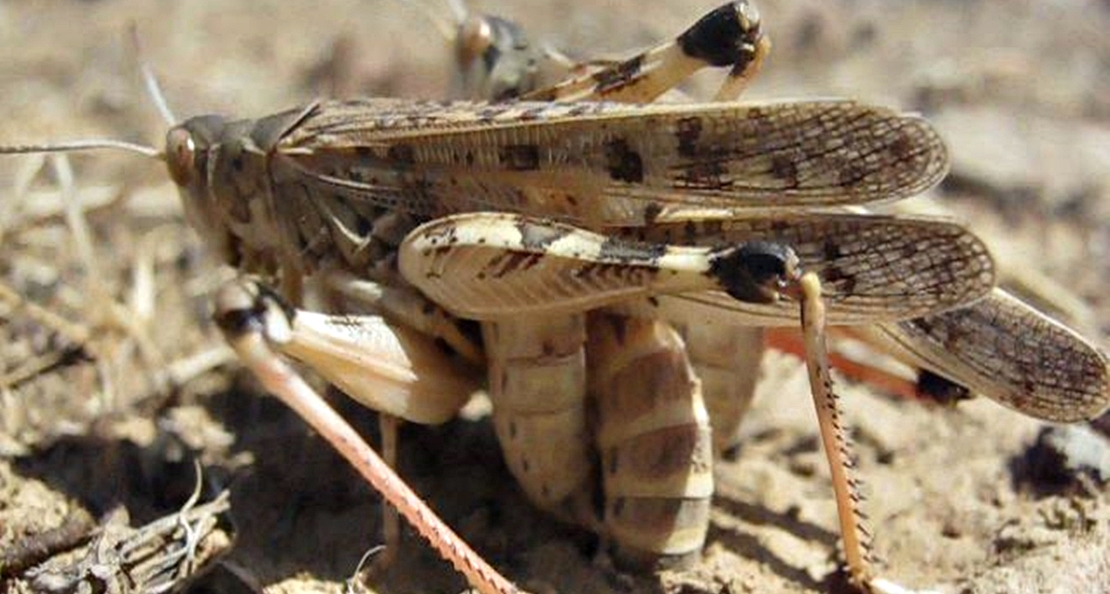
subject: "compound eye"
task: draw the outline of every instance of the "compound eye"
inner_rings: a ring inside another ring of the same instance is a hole
[[[487,19],[479,16],[469,16],[459,29],[456,51],[459,63],[466,67],[483,55],[493,43],[493,29]]]
[[[196,145],[191,133],[183,127],[173,127],[167,134],[166,141],[166,160],[171,178],[177,185],[183,187],[189,185],[193,179],[195,172],[195,161]]]

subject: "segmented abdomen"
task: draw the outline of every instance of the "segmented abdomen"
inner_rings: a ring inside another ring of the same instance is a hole
[[[506,463],[531,501],[539,507],[567,521],[596,529],[596,517],[592,504],[594,462],[590,455],[591,445],[587,423],[585,345],[586,338],[585,315],[519,317],[482,324],[489,363],[490,395],[493,406],[493,420]]]
[[[713,486],[712,465],[713,458],[712,437],[700,383],[690,365],[682,339],[666,322],[595,311],[589,317],[587,358],[589,362],[590,388],[597,410],[597,442],[601,454],[602,480],[605,498],[604,522],[606,531],[619,546],[618,555],[635,563],[666,564],[680,563],[697,555],[705,541]]]

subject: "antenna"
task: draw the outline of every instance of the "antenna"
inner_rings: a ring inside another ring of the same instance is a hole
[[[178,123],[169,106],[154,74],[143,54],[139,36],[137,24],[132,20],[128,26],[130,42],[134,49],[140,72],[145,88],[155,107],[168,126],[172,127]]]
[[[0,154],[33,154],[111,149],[124,150],[137,153],[160,160],[165,158],[163,152],[152,147],[129,142],[109,139],[83,139],[47,144],[34,144],[12,145],[8,146],[0,145]]]
[[[0,154],[27,154],[60,153],[94,150],[123,150],[165,161],[165,152],[152,147],[124,141],[109,139],[79,139],[45,144],[0,145]],[[134,49],[144,84],[148,94],[159,113],[171,128],[178,122],[169,107],[154,75],[143,57],[136,24],[132,21],[128,27],[130,42]]]

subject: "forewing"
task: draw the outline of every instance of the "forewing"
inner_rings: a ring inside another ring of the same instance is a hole
[[[901,353],[915,363],[1026,414],[1057,422],[1075,422],[1093,418],[1110,407],[1110,372],[1106,355],[1067,327],[1051,319],[1000,289],[995,289],[989,297],[969,307],[896,324],[884,324],[877,329],[881,339],[893,342]]]
[[[922,118],[848,101],[812,101],[763,104],[658,105],[517,103],[497,104],[367,101],[323,104],[280,142],[275,164],[294,172],[313,190],[429,216],[484,210],[561,218],[590,226],[639,225],[677,208],[763,209],[862,203],[911,196],[935,184],[947,170],[947,153],[937,133]]]
[[[643,240],[690,245],[715,246],[747,241],[765,241],[790,246],[799,257],[801,270],[816,272],[821,281],[830,325],[852,325],[908,319],[947,310],[973,302],[989,293],[995,282],[993,261],[984,242],[960,225],[945,220],[836,213],[800,214],[669,223],[628,231]],[[764,326],[797,324],[797,306],[789,303],[757,304],[740,302],[721,292],[708,292],[671,297],[732,313],[745,323]],[[691,307],[687,304],[667,304],[671,307]]]

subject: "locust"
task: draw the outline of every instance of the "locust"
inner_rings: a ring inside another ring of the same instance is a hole
[[[507,462],[539,505],[611,537],[633,557],[681,557],[701,547],[712,486],[710,432],[700,384],[663,307],[672,302],[742,325],[797,324],[802,309],[817,397],[830,400],[830,382],[821,347],[822,325],[885,323],[935,316],[983,298],[994,286],[993,263],[983,243],[961,226],[942,221],[839,212],[829,208],[909,197],[938,182],[948,161],[938,134],[921,118],[850,101],[802,101],[759,104],[631,105],[609,102],[524,101],[500,104],[365,99],[320,102],[253,121],[201,116],[170,127],[163,150],[131,147],[164,162],[181,191],[188,220],[226,262],[263,279],[230,283],[217,296],[217,318],[246,364],[337,447],[483,592],[514,590],[444,527],[431,524],[430,513],[323,404],[273,350],[300,359],[362,403],[416,423],[450,418],[487,371],[505,453],[536,452]],[[837,478],[851,572],[861,586],[890,590],[867,566],[848,477]],[[335,316],[295,309],[308,280],[357,299],[383,315]],[[579,482],[533,446],[552,429],[566,435]],[[741,33],[752,30],[750,4],[732,3],[710,15]],[[592,80],[596,91],[631,87],[641,69],[627,68]],[[603,511],[584,505],[599,486],[588,483],[593,467],[602,475]],[[610,376],[644,377],[635,366],[665,370],[645,387]],[[604,417],[596,433],[585,423],[587,394]],[[68,150],[91,144],[9,147],[5,152]],[[835,415],[824,415],[830,442],[838,441]],[[552,385],[556,403],[526,389]],[[730,82],[746,81],[741,53]],[[661,534],[657,526],[683,520],[682,530]],[[663,464],[636,464],[654,451]],[[536,410],[536,403],[567,406],[550,410]],[[600,449],[601,469],[589,460]],[[451,347],[446,356],[433,337]]]
[[[982,394],[1022,412],[1052,421],[1073,422],[1090,418],[1105,406],[1109,387],[1106,357],[1097,347],[1074,330],[1035,309],[1004,289],[997,288],[986,299],[946,314],[894,324],[884,323],[868,328],[853,326],[848,332],[876,344],[924,372],[918,389],[941,399],[971,392]],[[543,89],[518,88],[521,97],[567,100],[604,96],[608,100],[621,100],[625,92],[630,101],[648,101],[670,87],[664,85],[646,88],[642,81],[655,69],[667,71],[668,83],[680,80],[690,73],[679,65],[681,57],[669,62],[650,56],[665,56],[679,44],[668,43],[608,67],[609,71],[626,72],[625,84],[598,83],[615,77],[598,68]],[[477,69],[478,59],[460,65],[465,88],[472,96],[492,87],[504,88],[510,85],[484,82],[485,78],[514,82],[531,79],[514,75],[510,66],[536,62],[541,56],[525,45],[516,51],[534,54],[527,59],[517,56],[500,60],[488,55],[483,56],[486,70]],[[758,64],[751,64],[744,75],[731,84],[723,85],[716,98],[735,97],[758,70]],[[494,40],[485,43],[485,47],[496,48],[499,56],[509,44]],[[518,40],[526,38],[522,31],[500,34]],[[510,26],[503,20],[489,32],[506,31]],[[589,64],[574,66],[578,70],[590,68]],[[456,52],[461,58],[474,53]],[[770,44],[760,50],[762,59]],[[858,207],[849,208],[856,212],[866,212]],[[634,77],[626,74],[636,69]],[[1012,271],[1003,271],[1008,278]]]
[[[838,332],[859,336],[922,371],[918,392],[941,399],[973,393],[985,395],[1018,411],[1051,421],[1075,422],[1090,418],[1106,406],[1110,385],[1105,354],[1079,332],[1036,309],[1003,288],[995,288],[987,298],[938,316],[902,322],[840,328]],[[595,61],[577,65],[559,53],[527,44],[527,35],[514,22],[492,16],[484,27],[473,23],[483,17],[468,15],[460,19],[459,33],[454,36],[463,96],[497,98],[482,94],[495,87],[502,95],[556,101],[591,99],[643,102],[655,99],[703,65],[688,60],[680,49],[683,37],[619,61]],[[770,43],[760,31],[758,10],[747,2],[749,40],[756,56],[740,70],[726,63],[732,71],[713,100],[735,98],[753,78],[770,49]],[[545,87],[527,87],[521,81],[537,81],[535,68],[525,67],[545,60],[565,65],[567,78]],[[1021,271],[1002,270],[1003,280],[1023,284]],[[724,300],[704,299],[708,307],[732,307]],[[488,38],[478,44],[470,31],[485,31]],[[778,325],[770,315],[759,326]],[[1052,301],[1049,291],[1037,291],[1043,300]],[[853,205],[843,210],[861,213],[867,210]],[[897,202],[896,209],[909,213],[914,211]],[[1066,289],[1053,287],[1051,292],[1066,295]],[[674,235],[672,229],[654,237]]]
[[[1069,423],[1094,417],[1105,408],[1110,397],[1106,356],[1086,338],[998,287],[984,299],[952,311],[907,321],[840,328],[839,332],[863,339],[919,370],[918,386],[910,390],[943,401],[980,393],[1033,417]],[[481,97],[491,89],[514,90],[519,97],[556,101],[605,98],[611,100],[650,101],[689,74],[688,68],[699,66],[682,50],[697,29],[697,24],[676,40],[623,60],[596,67],[596,63],[572,66],[579,73],[556,85],[541,89],[522,87],[520,82],[535,80],[535,66],[550,53],[525,44],[526,34],[508,20],[492,18],[486,25],[475,25],[481,17],[456,12],[460,26],[454,40],[464,96]],[[722,324],[722,316],[700,308],[730,309],[732,299],[721,295],[691,299],[666,295],[631,308],[636,316],[663,318],[682,334],[692,366],[702,380],[717,452],[729,445],[753,392],[754,370],[742,364],[742,358],[757,362],[762,343],[758,332],[738,341],[743,329]],[[770,45],[759,31],[759,17],[753,6],[746,4],[747,41],[754,50],[750,62],[713,64],[733,67],[715,100],[734,98],[757,70]],[[668,241],[681,237],[683,241],[707,245],[722,240],[720,222],[700,227],[655,225],[633,229],[633,236]],[[758,326],[776,324],[780,318],[770,316],[746,322]],[[476,44],[472,31],[483,31],[487,37]],[[837,236],[832,225],[825,232]],[[705,210],[698,216],[712,218]]]

